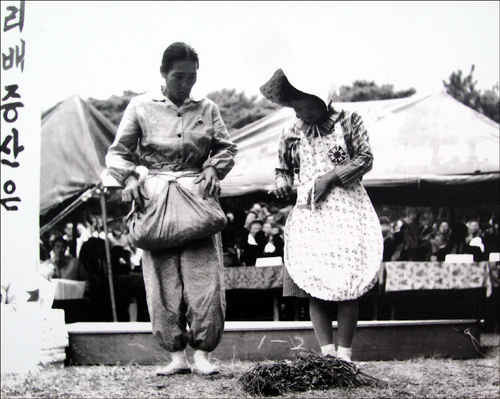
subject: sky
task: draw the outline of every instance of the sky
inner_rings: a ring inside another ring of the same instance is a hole
[[[183,41],[192,45],[200,56],[200,67],[194,93],[203,96],[212,91],[232,88],[250,95],[260,95],[258,90],[278,68],[283,68],[293,84],[302,89],[298,82],[312,89],[323,90],[352,84],[356,80],[375,81],[377,85],[392,84],[397,91],[414,87],[419,95],[444,89],[442,80],[447,80],[453,71],[462,70],[466,75],[475,64],[474,76],[479,90],[490,89],[499,82],[499,2],[420,2],[263,1],[216,2],[162,1],[28,2],[26,6],[27,62],[34,63],[28,69],[37,85],[42,109],[46,109],[76,93],[84,99],[89,97],[105,99],[129,89],[139,93],[162,85],[159,68],[163,51],[172,42]]]

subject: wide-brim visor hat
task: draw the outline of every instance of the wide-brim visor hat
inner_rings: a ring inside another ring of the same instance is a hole
[[[300,90],[293,86],[290,82],[282,69],[276,70],[272,77],[263,85],[260,87],[260,91],[265,98],[274,103],[286,107],[292,107],[291,101],[304,98],[314,98],[326,104],[326,101],[317,95]]]

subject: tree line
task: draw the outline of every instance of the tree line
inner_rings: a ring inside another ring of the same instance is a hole
[[[444,81],[443,82],[447,92],[449,94],[465,105],[483,114],[498,123],[499,123],[500,106],[499,99],[499,86],[498,81],[492,89],[483,91],[476,89],[477,81],[474,80],[473,75],[475,66],[472,64],[469,74],[464,76],[462,71],[460,70],[451,74],[448,82]]]
[[[223,89],[209,93],[207,97],[216,103],[230,133],[273,112],[280,107],[264,98],[258,99],[257,94],[249,97],[243,92],[239,92],[235,89]],[[479,112],[498,123],[500,119],[500,112],[499,89],[498,83],[490,90],[481,91],[476,88],[477,82],[473,79],[474,66],[473,64],[467,76],[460,70],[453,72],[447,81],[442,80],[446,92],[465,105]],[[405,90],[395,91],[393,85],[386,84],[379,86],[373,81],[357,80],[350,86],[344,85],[336,92],[330,93],[330,100],[337,102],[353,102],[404,98],[416,94],[416,89],[410,88]],[[115,125],[119,125],[125,109],[132,98],[140,94],[132,91],[124,91],[122,96],[113,95],[106,100],[100,100],[89,97],[89,102],[100,111]]]

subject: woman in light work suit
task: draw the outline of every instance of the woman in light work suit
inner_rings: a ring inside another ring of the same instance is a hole
[[[353,112],[334,108],[314,93],[302,91],[292,85],[283,71],[279,68],[267,83],[260,88],[262,94],[269,100],[280,105],[293,108],[297,117],[283,129],[279,145],[279,165],[276,170],[276,189],[271,192],[278,197],[288,197],[292,190],[295,173],[298,177],[297,202],[286,222],[284,260],[286,268],[283,291],[283,296],[309,297],[310,317],[323,354],[337,356],[347,361],[351,361],[352,344],[358,320],[358,299],[376,283],[382,258],[383,244],[381,230],[377,215],[365,190],[361,184],[361,177],[371,169],[373,159],[366,130],[360,116]],[[333,337],[331,305],[334,301],[338,306],[338,346],[336,350]],[[309,71],[304,81],[315,74]]]
[[[148,92],[132,99],[125,112],[118,129],[116,137],[106,156],[106,163],[110,174],[124,185],[122,199],[127,202],[135,200],[138,206],[142,206],[150,193],[160,190],[163,185],[155,183],[155,178],[147,178],[141,188],[136,167],[136,152],[140,164],[152,171],[174,176],[180,184],[201,196],[218,196],[220,192],[219,181],[223,179],[233,167],[237,147],[230,139],[217,107],[210,99],[191,99],[191,90],[196,81],[199,64],[198,55],[192,47],[184,43],[177,42],[170,45],[164,52],[160,69],[166,84],[154,92]],[[215,349],[220,342],[224,327],[225,311],[225,294],[223,286],[223,267],[220,234],[191,242],[180,247],[159,251],[144,251],[142,260],[149,312],[151,317],[154,337],[159,344],[171,353],[173,362],[157,370],[156,375],[168,375],[194,372],[205,375],[217,373],[218,369],[210,363],[208,354]],[[190,368],[185,355],[185,349],[188,343],[194,350],[194,368]]]

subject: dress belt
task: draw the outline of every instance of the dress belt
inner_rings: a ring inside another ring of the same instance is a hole
[[[148,168],[150,174],[165,172],[188,171],[197,173],[201,172],[201,168],[195,164],[185,163],[162,163],[160,164],[155,164]]]

